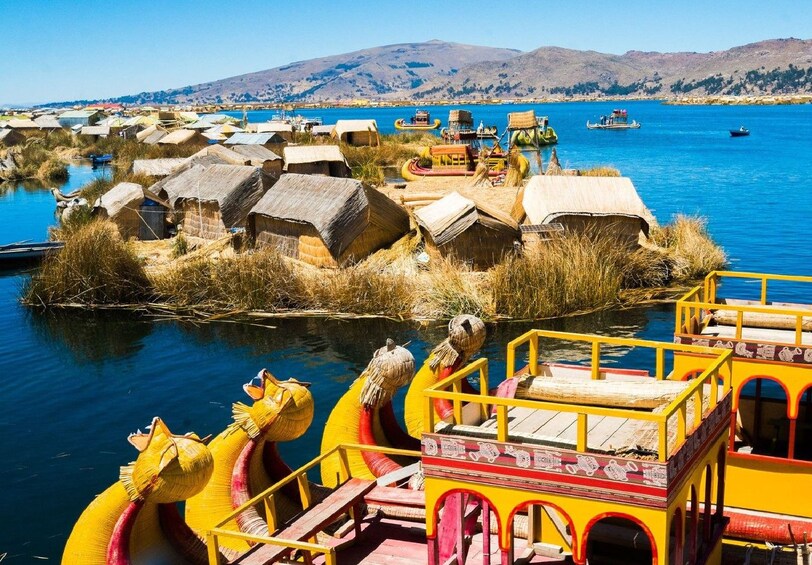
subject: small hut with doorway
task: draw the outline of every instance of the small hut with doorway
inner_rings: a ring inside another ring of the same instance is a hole
[[[147,145],[154,145],[169,133],[155,125],[152,125],[135,134],[136,140]]]
[[[520,239],[519,224],[506,213],[469,199],[455,191],[434,202],[415,211],[415,219],[425,239],[428,252],[451,257],[470,264],[476,269],[486,269],[496,264],[507,254],[513,251]]]
[[[127,182],[123,182],[114,186],[99,198],[94,205],[94,210],[98,215],[108,218],[115,223],[124,239],[137,238],[144,240],[163,239],[165,235],[167,203],[139,184]]]
[[[10,147],[16,145],[20,144],[26,141],[25,135],[16,130],[8,128],[0,128],[0,146]]]
[[[232,228],[244,227],[248,213],[270,186],[272,180],[257,167],[218,164],[209,166],[195,165],[180,174],[162,182],[160,187],[153,186],[153,190],[160,188],[159,196],[165,198],[179,216],[185,233],[192,236],[215,239],[227,234]]]
[[[350,168],[338,145],[307,145],[305,146],[287,146],[284,150],[284,171],[288,173],[320,175],[343,178],[350,176]]]
[[[279,253],[320,267],[340,267],[360,260],[377,250],[396,241],[409,231],[409,219],[405,210],[379,191],[363,184],[358,180],[286,173],[250,212],[247,230],[257,244],[276,248]]]
[[[597,233],[615,237],[620,241],[633,246],[638,244],[641,237],[647,237],[650,226],[655,220],[638,195],[630,179],[625,177],[606,177],[539,175],[531,178],[521,196],[521,206],[516,207],[519,222],[531,226],[547,226],[558,224],[563,230],[584,233]]]
[[[328,125],[316,125],[312,126],[310,132],[312,136],[317,137],[327,137],[331,136],[335,127],[335,124]]]
[[[380,139],[376,122],[374,119],[361,119],[357,120],[337,120],[331,135],[341,142],[356,146],[376,146],[380,145]]]

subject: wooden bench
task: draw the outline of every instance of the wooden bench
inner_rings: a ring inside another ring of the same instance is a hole
[[[364,497],[376,487],[376,482],[352,478],[337,488],[322,501],[308,508],[272,537],[284,540],[299,541],[308,541],[351,508],[356,537],[360,534],[360,507]],[[255,547],[229,563],[237,565],[265,565],[275,562],[291,552],[291,548],[279,545],[262,544]]]

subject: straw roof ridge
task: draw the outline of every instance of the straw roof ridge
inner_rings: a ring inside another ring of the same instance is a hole
[[[553,222],[559,217],[567,215],[596,216],[615,216],[640,218],[643,223],[643,229],[647,234],[650,224],[654,223],[654,217],[641,200],[629,177],[548,176],[537,175],[530,179],[525,189],[522,201],[522,205],[531,224],[545,224]]]
[[[142,185],[136,183],[126,182],[122,182],[114,186],[101,196],[95,205],[104,208],[109,217],[113,218],[123,209],[128,206],[138,206],[144,201],[144,190]]]
[[[278,133],[274,132],[259,133],[239,132],[234,134],[225,141],[225,145],[257,145],[262,146],[269,143],[284,143],[285,141]]]
[[[199,173],[195,172],[193,176],[197,178],[190,182],[181,182],[176,197],[170,200],[174,208],[178,200],[186,199],[204,202],[217,202],[219,207],[223,222],[226,227],[232,227],[239,224],[262,196],[269,181],[259,168],[250,166],[216,164],[203,169]],[[200,166],[195,166],[186,173],[197,171]]]
[[[158,158],[154,159],[137,159],[133,161],[133,173],[138,174],[143,174],[155,177],[162,177],[170,174],[182,166],[187,162],[187,158]]]
[[[270,191],[265,194],[251,211],[251,214],[259,214],[278,219],[311,224],[317,229],[325,245],[336,258],[362,233],[369,223],[369,200],[361,182],[353,179],[287,173],[283,175]]]
[[[266,161],[275,161],[283,159],[280,156],[262,145],[235,145],[230,149],[250,160],[250,163],[254,165],[260,165]]]
[[[346,160],[338,145],[307,145],[305,146],[286,146],[283,151],[286,168],[288,164],[301,164],[325,161],[332,162],[342,162],[346,164]]]
[[[516,112],[508,113],[508,129],[531,129],[537,126],[535,111],[531,109],[523,112]]]
[[[334,135],[339,138],[346,133],[363,132],[377,132],[378,130],[376,121],[373,119],[350,119],[348,120],[337,120],[333,132]]]
[[[507,214],[489,206],[484,205],[461,195],[457,192],[452,192],[433,203],[415,211],[415,218],[418,224],[429,232],[436,245],[441,246],[453,240],[475,223],[479,222],[484,226],[490,229],[518,231],[518,223]]]

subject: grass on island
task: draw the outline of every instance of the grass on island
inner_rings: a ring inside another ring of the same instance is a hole
[[[568,232],[518,256],[509,256],[487,272],[474,272],[455,260],[433,257],[427,266],[419,266],[413,257],[420,249],[420,237],[412,234],[354,266],[335,270],[317,269],[280,257],[274,250],[264,249],[206,255],[190,252],[188,243],[167,243],[174,247],[187,248],[167,268],[146,270],[129,245],[121,240],[113,223],[99,219],[63,228],[66,245],[62,253],[49,257],[25,289],[24,301],[30,305],[55,306],[68,304],[103,305],[127,304],[160,305],[218,314],[256,310],[274,312],[298,310],[408,318],[448,318],[461,313],[473,313],[486,319],[505,318],[538,319],[600,309],[622,303],[624,290],[656,287],[691,281],[725,265],[724,253],[709,239],[703,220],[680,216],[671,224],[655,230],[651,238],[663,248],[630,248],[611,237],[611,228],[587,234]]]

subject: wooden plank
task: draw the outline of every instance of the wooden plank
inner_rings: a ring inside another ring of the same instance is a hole
[[[556,416],[560,412],[549,410],[533,410],[527,409],[528,414],[523,420],[515,425],[511,425],[510,429],[511,433],[533,433],[540,428],[546,423]]]
[[[607,451],[613,447],[618,447],[614,438],[615,434],[618,433],[621,428],[627,424],[628,419],[619,417],[605,417],[596,427],[590,430],[590,434],[588,440],[588,448],[603,451]]]
[[[369,504],[423,508],[425,505],[425,492],[408,489],[383,486],[377,486],[363,498]]]
[[[575,423],[577,419],[577,415],[575,413],[557,412],[554,417],[543,422],[535,431],[531,432],[535,435],[541,435],[555,438],[567,428]]]
[[[376,482],[353,478],[340,486],[323,500],[309,508],[289,525],[273,537],[289,540],[306,541],[362,500],[369,493],[375,488]],[[290,551],[288,547],[271,545],[261,545],[229,563],[244,565],[265,565],[272,562]]]

